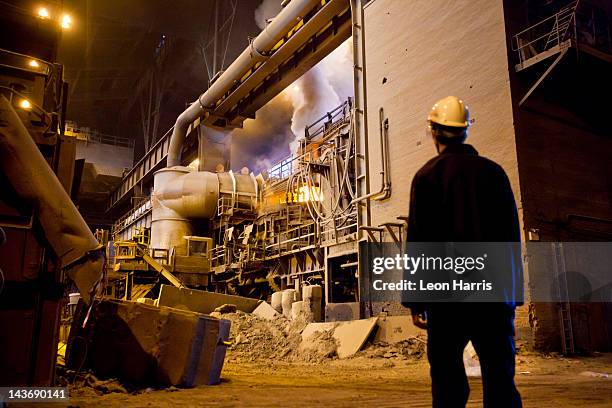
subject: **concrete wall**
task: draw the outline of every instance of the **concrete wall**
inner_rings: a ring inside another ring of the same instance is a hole
[[[370,191],[378,190],[381,184],[379,173],[381,169],[378,114],[382,106],[389,121],[390,166],[392,185],[392,197],[382,202],[371,201],[371,225],[395,221],[397,216],[407,214],[411,179],[416,171],[436,153],[425,131],[427,112],[436,100],[452,93],[466,100],[476,121],[471,129],[468,141],[483,155],[501,164],[510,178],[517,203],[523,231],[538,230],[541,240],[609,240],[612,226],[612,126],[605,111],[610,106],[604,99],[612,93],[612,84],[605,66],[582,55],[578,60],[575,55],[563,62],[532,96],[526,105],[519,107],[518,102],[552,60],[521,74],[514,72],[515,56],[510,46],[511,35],[531,25],[526,2],[478,0],[470,1],[413,1],[373,0],[365,9],[368,140]],[[560,349],[560,332],[557,305],[549,303],[532,303],[528,289],[526,293],[527,306],[517,309],[518,338],[539,349]],[[574,320],[577,346],[587,349],[604,349],[611,332],[609,308],[598,305],[577,305]],[[526,263],[526,287],[537,284],[538,276],[531,276]],[[609,322],[597,326],[593,318]]]
[[[383,202],[371,201],[371,225],[395,221],[397,216],[407,216],[411,181],[417,170],[436,154],[432,141],[426,134],[426,117],[432,105],[439,99],[448,95],[455,95],[464,99],[468,104],[475,122],[470,130],[468,141],[483,155],[499,163],[509,176],[522,220],[522,210],[509,78],[508,54],[502,1],[480,0],[435,1],[425,0],[409,1],[375,0],[365,8],[367,98],[369,169],[372,191],[379,189],[381,184],[379,173],[381,169],[378,114],[381,106],[389,122],[390,165],[392,185],[392,196]],[[517,309],[517,325],[519,337],[529,341],[531,333],[528,310],[527,306]]]
[[[381,169],[378,114],[381,107],[389,121],[390,168],[392,184],[392,197],[382,202],[372,201],[372,225],[395,221],[397,216],[408,214],[410,186],[414,174],[425,162],[436,155],[432,141],[426,135],[426,116],[433,104],[439,99],[448,95],[457,95],[467,102],[476,121],[470,132],[469,142],[483,155],[501,164],[509,175],[518,203],[519,197],[517,162],[515,147],[502,3],[498,1],[478,0],[447,1],[443,0],[421,0],[411,1],[377,0],[368,4],[365,10],[366,58],[369,161],[371,191],[379,190],[381,183],[379,173]]]
[[[123,169],[132,167],[133,163],[133,148],[105,144],[97,143],[90,143],[79,140],[77,142],[77,150],[76,159],[84,159],[89,163],[95,164],[97,169],[102,172],[102,174],[121,177]]]
[[[609,96],[612,92],[612,79],[609,74],[612,64],[584,53],[577,54],[573,48],[543,81],[521,107],[518,103],[552,62],[554,58],[520,72],[511,69],[510,74],[521,194],[523,205],[525,230],[535,230],[540,241],[609,241],[612,237],[612,125],[609,119]],[[575,305],[576,311],[572,313],[576,347],[583,350],[606,350],[612,343],[612,315],[608,306],[597,304]],[[537,349],[560,350],[560,331],[557,304],[534,302],[530,307],[530,322],[533,329],[533,344]],[[512,0],[504,0],[504,8],[508,43],[512,35],[537,22],[528,16],[536,11]],[[550,279],[545,269],[531,271],[527,263],[527,272],[534,287]],[[511,66],[518,62],[518,56],[510,50],[508,56]],[[608,7],[601,1],[596,1],[600,7]],[[578,12],[584,13],[589,11],[583,7]]]

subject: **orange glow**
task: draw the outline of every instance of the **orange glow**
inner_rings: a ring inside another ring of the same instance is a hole
[[[323,201],[323,194],[319,186],[315,186],[311,187],[307,186],[303,186],[298,189],[292,193],[288,193],[286,200],[281,198],[281,203],[287,202],[292,203],[319,202]]]
[[[37,11],[37,14],[39,18],[46,19],[50,17],[50,15],[48,9],[44,7],[40,7]]]
[[[72,24],[72,19],[70,15],[66,14],[65,13],[62,17],[61,22],[60,24],[63,29],[67,29],[71,28]]]
[[[317,201],[323,201],[323,196],[320,188],[315,186],[311,187],[305,186],[299,187],[298,202]]]
[[[27,109],[26,110],[31,108],[31,104],[27,99],[23,99],[19,102],[19,106],[23,109]]]

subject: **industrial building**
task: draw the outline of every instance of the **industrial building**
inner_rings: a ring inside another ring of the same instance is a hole
[[[516,347],[515,380],[525,406],[612,406],[612,243],[612,122],[608,119],[612,89],[612,4],[606,0],[181,0],[174,2],[131,0],[0,0],[0,401],[9,405],[34,400],[66,406],[363,406],[430,406],[432,402],[427,357],[428,334],[412,320],[408,294],[372,296],[372,253],[410,249],[409,212],[414,175],[437,153],[428,116],[435,102],[453,94],[469,107],[467,142],[503,169],[513,192],[520,230],[520,282],[513,337]],[[472,390],[468,406],[491,406],[481,384],[488,367],[478,363],[479,346],[468,345],[462,356]]]

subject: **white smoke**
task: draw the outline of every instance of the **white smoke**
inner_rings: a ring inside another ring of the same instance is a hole
[[[259,28],[263,30],[267,24],[267,20],[277,15],[282,9],[281,0],[264,0],[257,8],[254,13],[254,18],[256,23]]]
[[[284,92],[288,94],[292,102],[294,109],[292,118],[291,129],[296,138],[291,144],[291,152],[295,153],[299,144],[299,140],[304,137],[304,128],[338,106],[350,96],[353,96],[352,53],[349,39],[291,85]]]
[[[256,172],[260,171],[285,158],[289,153],[295,154],[299,145],[299,140],[303,138],[305,127],[309,125],[339,105],[353,94],[353,61],[351,44],[349,39],[287,88],[280,94],[257,112],[257,119],[244,121],[244,129],[235,130],[232,139],[232,167],[237,168],[245,166]],[[256,10],[254,18],[258,26],[262,29],[267,25],[267,20],[276,16],[281,9],[280,0],[264,0]]]

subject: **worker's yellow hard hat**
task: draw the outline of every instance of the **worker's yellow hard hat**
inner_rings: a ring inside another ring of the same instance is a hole
[[[469,110],[467,105],[459,98],[454,96],[448,96],[435,103],[428,116],[428,121],[444,126],[453,127],[458,127],[467,128],[470,124]]]

